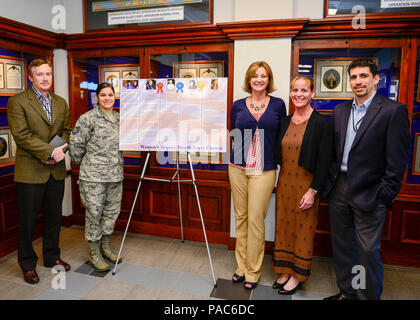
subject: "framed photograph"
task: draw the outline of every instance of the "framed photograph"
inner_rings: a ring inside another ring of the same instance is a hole
[[[99,83],[107,82],[112,84],[115,91],[115,95],[116,99],[120,99],[120,79],[127,79],[131,80],[135,79],[139,79],[140,71],[140,65],[133,65],[129,64],[127,65],[99,65]]]
[[[139,26],[166,25],[194,24],[213,23],[213,0],[152,0],[132,1],[128,0],[118,1],[110,0],[106,1],[102,0],[84,0],[84,32],[95,30]]]
[[[25,90],[27,85],[26,74],[26,60],[24,59],[5,56],[0,56],[0,96],[8,96],[17,94]]]
[[[412,175],[420,175],[420,133],[415,133],[414,142],[413,158],[412,167]]]
[[[330,58],[314,59],[314,68],[315,100],[334,100],[353,99],[354,95],[351,89],[350,83],[350,79],[348,75],[348,67],[353,60],[360,57],[355,58]],[[370,57],[372,59],[378,64],[378,59]]]
[[[13,139],[11,135],[10,129],[0,129],[0,165],[3,165],[15,162],[16,146],[13,140],[14,148],[12,145],[12,139]]]
[[[173,76],[176,78],[211,78],[224,77],[224,60],[218,61],[198,61],[176,62],[173,65]]]

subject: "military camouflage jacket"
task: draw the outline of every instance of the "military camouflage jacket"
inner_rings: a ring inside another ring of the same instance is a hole
[[[82,115],[78,120],[70,136],[69,149],[71,158],[76,164],[80,166],[79,179],[86,181],[97,182],[117,182],[123,180],[123,160],[122,153],[119,149],[119,112],[113,111],[114,120],[111,120],[99,106]]]

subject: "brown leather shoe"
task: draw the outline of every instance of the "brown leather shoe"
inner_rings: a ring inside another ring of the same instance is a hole
[[[35,284],[39,282],[39,277],[35,269],[29,271],[23,272],[24,277],[24,281],[30,284]]]
[[[55,263],[50,265],[46,264],[43,265],[46,267],[51,267],[51,268],[55,266],[59,266],[63,267],[66,272],[70,270],[71,268],[69,264],[60,259],[57,259]]]

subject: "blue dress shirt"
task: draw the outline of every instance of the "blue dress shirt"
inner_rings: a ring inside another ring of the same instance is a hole
[[[347,168],[348,160],[349,153],[357,132],[369,107],[373,99],[376,94],[376,90],[373,95],[359,107],[357,107],[356,100],[353,100],[352,107],[349,119],[347,128],[345,144],[343,154],[341,166],[341,172],[347,172]]]

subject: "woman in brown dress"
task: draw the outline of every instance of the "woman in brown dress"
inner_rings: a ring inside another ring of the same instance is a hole
[[[276,192],[276,217],[275,242],[273,256],[273,270],[280,275],[273,285],[273,289],[279,289],[278,294],[294,294],[309,277],[312,260],[313,244],[317,221],[317,214],[319,203],[319,196],[330,164],[332,145],[332,132],[328,120],[311,107],[310,103],[315,93],[312,79],[304,76],[298,76],[291,81],[290,97],[295,107],[295,112],[280,122],[280,130],[276,150],[276,162],[281,165]]]

